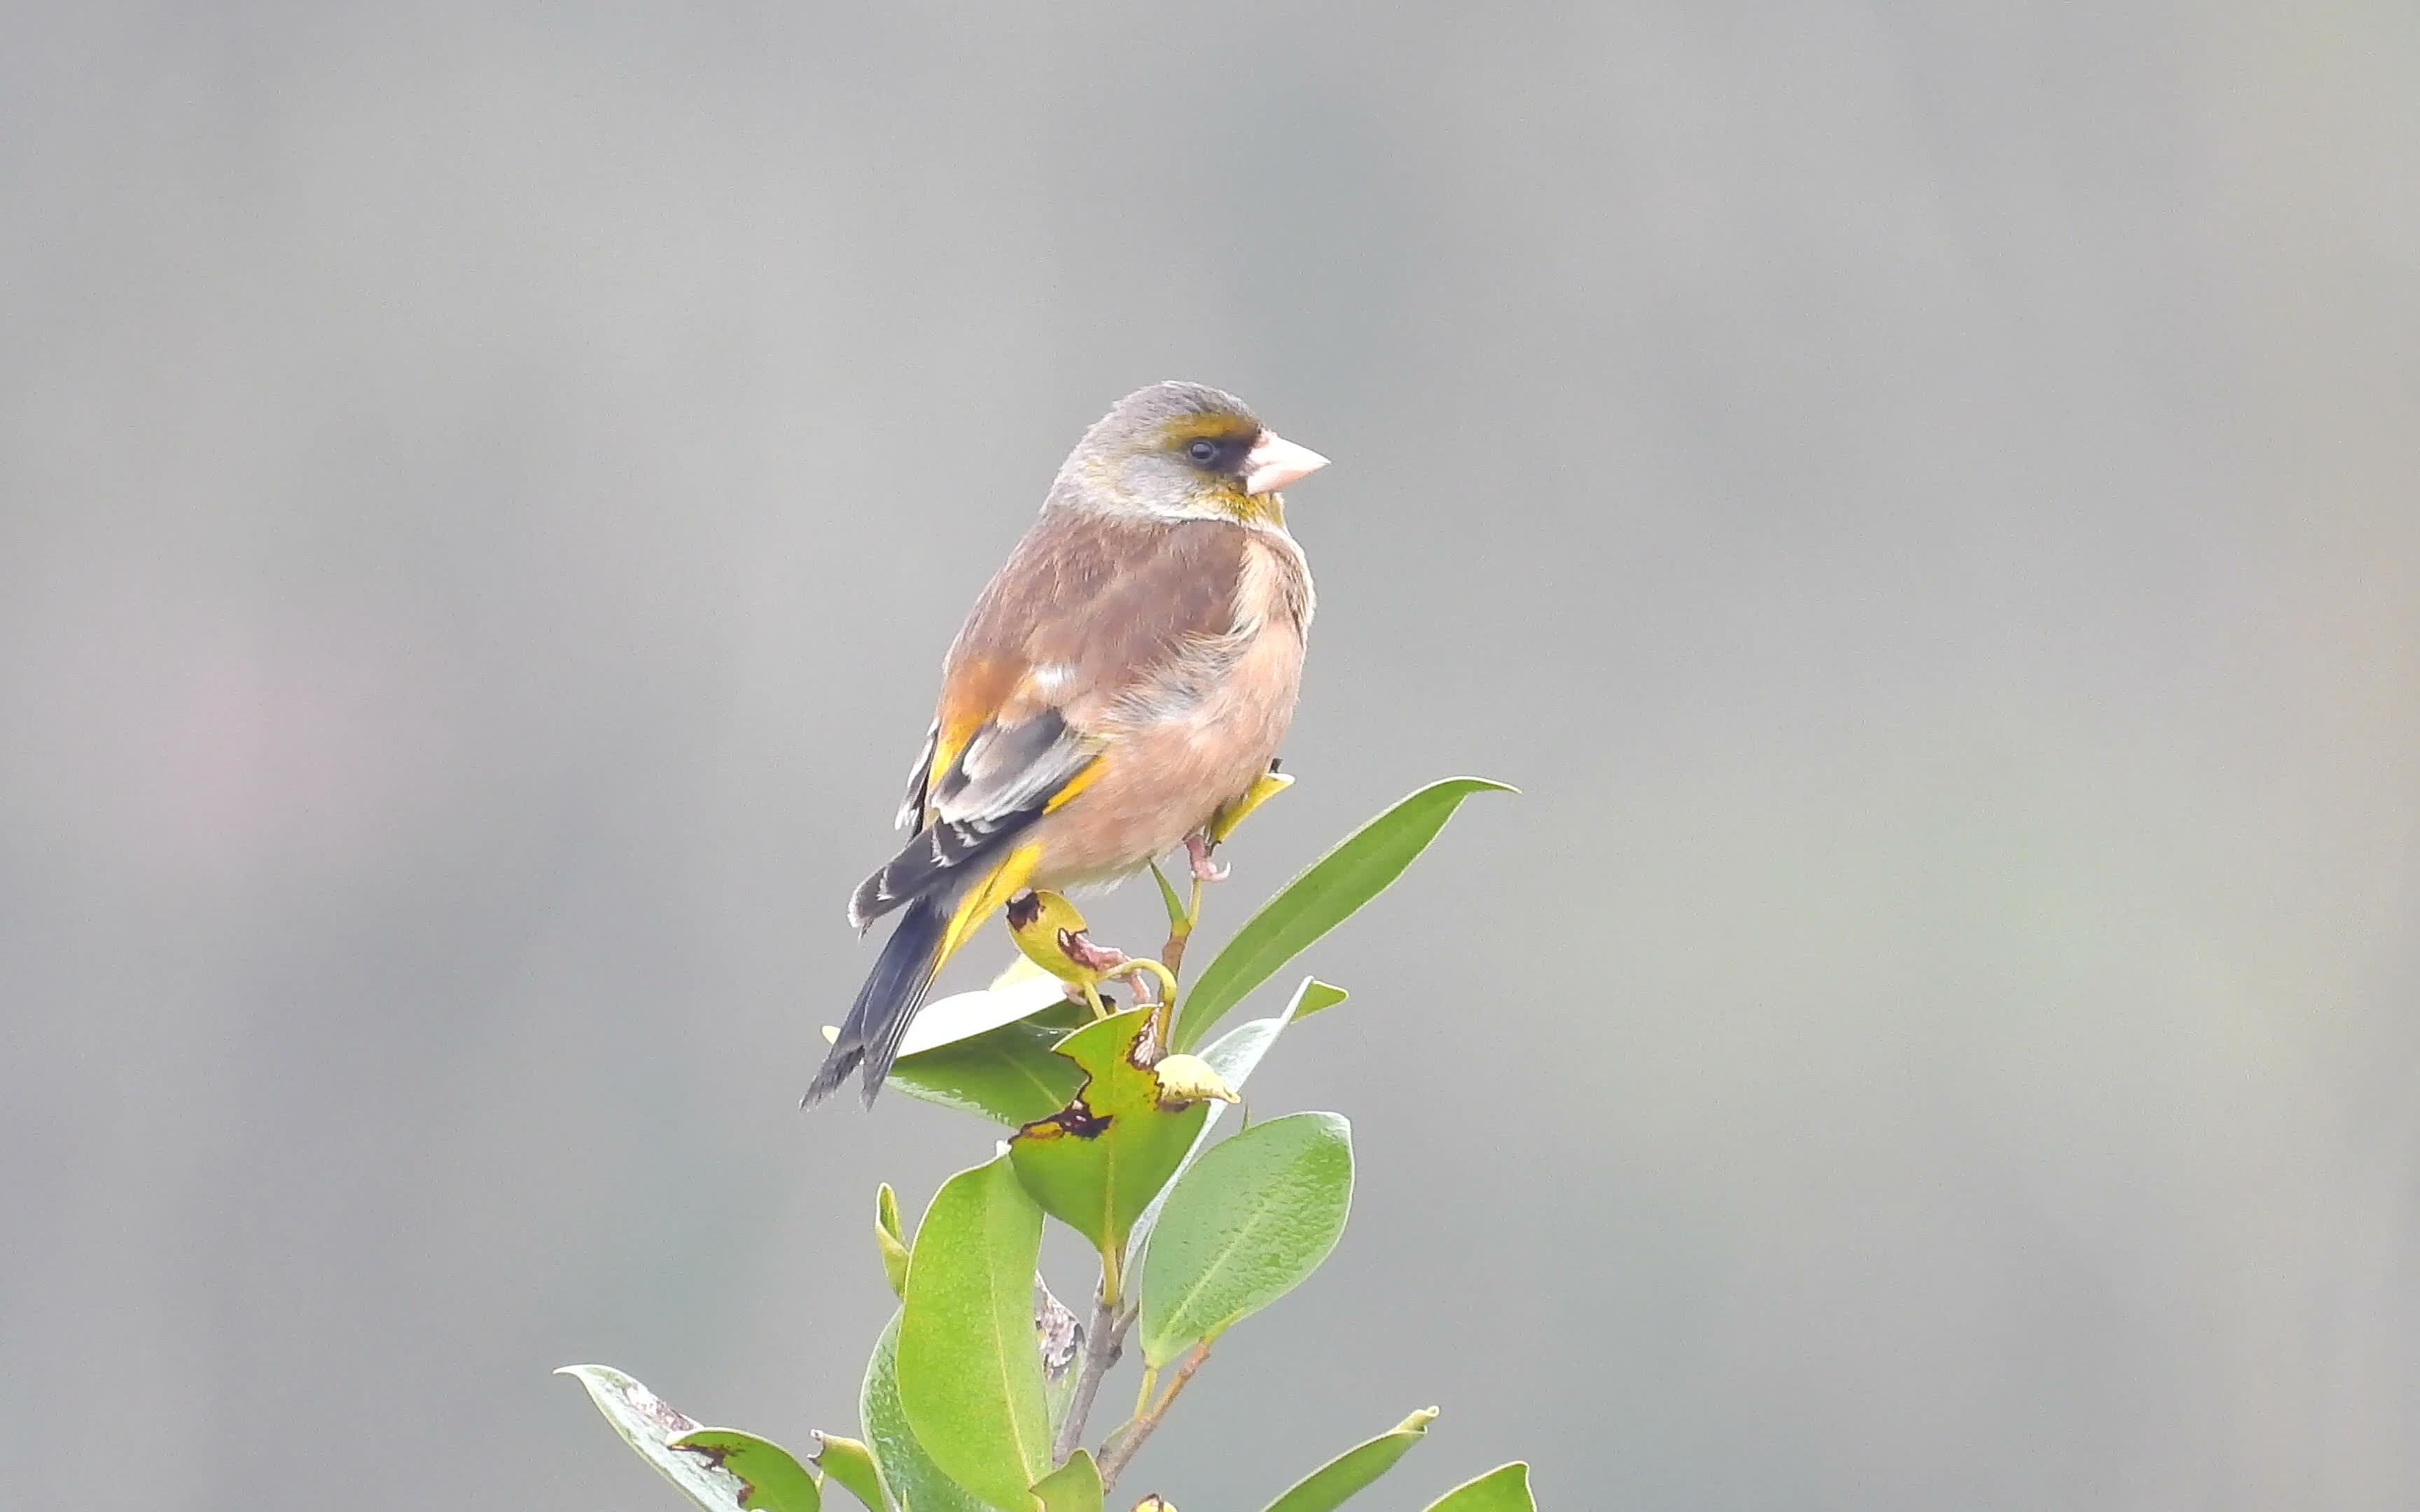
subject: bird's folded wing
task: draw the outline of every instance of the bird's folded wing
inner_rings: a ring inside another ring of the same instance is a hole
[[[946,663],[943,692],[923,770],[923,820],[996,818],[1047,799],[1084,770],[1140,717],[1195,691],[1209,658],[1232,635],[1246,531],[1217,521],[1129,521],[1067,513],[1040,521],[975,606]]]
[[[1070,800],[1114,761],[1121,734],[1196,697],[1232,635],[1245,532],[1218,522],[1131,522],[1072,515],[1041,520],[978,601],[945,664],[943,696],[899,817],[919,831],[892,862],[861,886],[850,914],[861,924],[941,884],[971,860],[993,853],[1050,809]]]

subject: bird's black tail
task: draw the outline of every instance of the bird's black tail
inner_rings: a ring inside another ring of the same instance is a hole
[[[939,964],[939,955],[959,889],[952,888],[916,898],[900,910],[899,920],[845,1020],[824,1063],[804,1096],[803,1105],[813,1106],[835,1090],[851,1071],[862,1065],[862,1097],[871,1107],[896,1057],[908,1024],[924,1000]]]

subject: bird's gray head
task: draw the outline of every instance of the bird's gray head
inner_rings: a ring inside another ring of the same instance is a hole
[[[1283,524],[1280,488],[1326,465],[1326,459],[1267,430],[1239,398],[1218,389],[1186,381],[1164,381],[1128,394],[1090,428],[1063,466],[1051,493],[1050,505],[1162,518],[1224,518],[1249,524]]]

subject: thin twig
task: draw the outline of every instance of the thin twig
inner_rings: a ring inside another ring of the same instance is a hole
[[[1113,1489],[1119,1475],[1165,1415],[1179,1394],[1206,1359],[1210,1349],[1209,1341],[1204,1340],[1194,1346],[1180,1362],[1160,1399],[1116,1432],[1105,1445],[1096,1462],[1104,1491]]]
[[[1189,925],[1182,931],[1171,931],[1164,946],[1159,958],[1172,978],[1180,973],[1186,947],[1189,938],[1190,930]]]
[[[1066,1414],[1053,1446],[1053,1463],[1063,1462],[1079,1443],[1104,1378],[1121,1356],[1124,1329],[1116,1319],[1112,1305],[1097,1297]]]
[[[1187,910],[1183,919],[1173,926],[1161,953],[1161,962],[1172,979],[1180,975],[1183,958],[1191,934],[1198,925],[1203,896],[1203,880],[1196,874],[1191,886]]]

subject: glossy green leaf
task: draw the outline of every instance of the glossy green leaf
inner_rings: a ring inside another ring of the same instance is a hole
[[[1015,1126],[1046,1117],[1064,1105],[1081,1083],[1081,1072],[1053,1052],[1070,1026],[1051,1021],[1063,1016],[1048,1011],[1037,1017],[1003,1025],[896,1061],[887,1083],[916,1098],[973,1114],[993,1122]],[[1063,1017],[1090,1019],[1082,1009],[1061,999],[1058,1006],[1072,1011]]]
[[[1211,962],[1181,1001],[1173,1047],[1191,1049],[1224,1014],[1298,953],[1390,885],[1435,838],[1462,801],[1475,792],[1516,790],[1488,779],[1466,778],[1440,781],[1415,792],[1360,827],[1262,905]]]
[[[1437,1409],[1428,1408],[1410,1414],[1393,1429],[1352,1448],[1308,1475],[1268,1505],[1264,1512],[1330,1512],[1384,1474],[1425,1435],[1428,1425],[1437,1417]]]
[[[1151,1011],[1138,1008],[1086,1026],[1067,1037],[1058,1049],[1085,1076],[1080,1091],[1052,1116],[1027,1123],[1009,1142],[1016,1175],[1046,1211],[1075,1228],[1104,1254],[1121,1255],[1136,1220],[1174,1174],[1208,1115],[1203,1101],[1172,1101],[1153,1071],[1139,1063]]]
[[[1258,1124],[1210,1149],[1178,1180],[1154,1231],[1144,1263],[1140,1334],[1146,1364],[1165,1366],[1197,1341],[1214,1339],[1233,1323],[1276,1301],[1310,1275],[1337,1243],[1349,1210],[1353,1166],[1348,1123],[1333,1113],[1302,1113]]]
[[[1429,1505],[1425,1512],[1535,1512],[1535,1504],[1528,1484],[1528,1466],[1524,1462],[1511,1462],[1459,1487]]]
[[[1004,1157],[954,1174],[936,1194],[916,1231],[897,1349],[899,1396],[916,1438],[946,1475],[1003,1512],[1027,1512],[1035,1504],[1028,1489],[1052,1467],[1045,1386],[1032,1327],[1032,1282],[1042,1232],[1042,1212]]]
[[[881,1335],[869,1364],[861,1396],[861,1419],[878,1473],[881,1488],[901,1512],[990,1512],[982,1502],[948,1477],[927,1454],[910,1426],[900,1400],[897,1374],[897,1347],[903,1316],[895,1312]]]
[[[610,1425],[628,1444],[696,1504],[709,1512],[737,1512],[743,1505],[743,1482],[707,1456],[674,1448],[670,1441],[703,1426],[667,1404],[631,1377],[605,1365],[564,1366],[555,1373],[570,1376],[581,1383]]]
[[[1072,1453],[1067,1462],[1033,1486],[1033,1492],[1039,1496],[1047,1512],[1104,1512],[1104,1491],[1096,1467],[1089,1452],[1079,1447]]]
[[[741,1506],[753,1512],[821,1512],[820,1486],[813,1474],[783,1447],[742,1430],[719,1427],[700,1427],[672,1439],[673,1448],[699,1455],[742,1482]]]
[[[895,1296],[904,1297],[905,1279],[909,1257],[909,1249],[902,1231],[895,1195],[888,1182],[878,1185],[875,1231],[886,1275]]]
[[[1233,1089],[1239,1092],[1285,1027],[1301,1015],[1346,999],[1346,990],[1306,977],[1279,1017],[1251,1020],[1235,1027],[1202,1051],[1202,1056]],[[1127,1245],[1128,1270],[1133,1271],[1173,1186],[1172,1182],[1160,1191],[1135,1224]],[[1213,1102],[1202,1128],[1179,1168],[1180,1173],[1206,1149],[1227,1104]]]
[[[825,1476],[827,1484],[837,1485],[850,1492],[869,1512],[888,1512],[871,1447],[858,1440],[836,1435],[816,1433],[817,1447],[812,1458],[814,1465]]]

